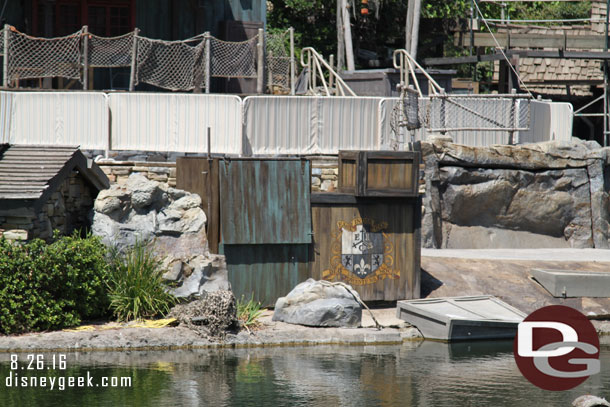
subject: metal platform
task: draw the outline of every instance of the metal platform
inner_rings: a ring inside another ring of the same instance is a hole
[[[610,272],[599,272],[568,270],[542,269],[532,269],[530,273],[534,279],[552,295],[559,298],[576,297],[610,298]]]
[[[513,339],[516,333],[518,324],[525,318],[526,314],[494,297],[485,295],[486,296],[472,296],[401,301],[397,302],[397,317],[417,327],[426,339],[432,339],[446,341]]]

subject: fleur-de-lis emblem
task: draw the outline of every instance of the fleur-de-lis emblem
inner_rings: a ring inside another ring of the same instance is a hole
[[[362,258],[359,264],[354,264],[354,272],[359,275],[365,275],[367,274],[367,270],[371,270],[371,266],[364,261]]]

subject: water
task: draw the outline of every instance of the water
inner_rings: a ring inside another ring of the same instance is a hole
[[[65,370],[58,370],[59,354],[55,353],[56,365],[53,370],[52,354],[45,354],[41,364],[42,370],[27,370],[28,362],[27,355],[21,353],[16,368],[11,369],[10,354],[0,354],[0,406],[321,406],[570,406],[574,399],[582,394],[610,395],[610,348],[603,348],[601,354],[602,372],[590,378],[577,388],[567,392],[547,392],[533,386],[522,377],[514,362],[511,342],[476,343],[451,345],[432,342],[422,342],[395,346],[350,347],[346,346],[284,347],[252,349],[145,352],[111,352],[67,353]],[[42,388],[6,387],[6,378],[11,374],[51,378],[65,376],[90,375],[94,387],[56,389]],[[132,379],[132,388],[95,388],[103,376],[128,377]]]

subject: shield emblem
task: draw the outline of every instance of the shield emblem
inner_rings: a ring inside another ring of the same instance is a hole
[[[343,267],[362,279],[375,272],[383,263],[383,255],[384,251],[383,236],[380,232],[372,233],[368,226],[360,224],[356,226],[356,230],[352,231],[342,228],[342,251],[341,255]]]

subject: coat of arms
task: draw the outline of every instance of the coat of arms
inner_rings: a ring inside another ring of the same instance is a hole
[[[362,218],[356,218],[351,223],[341,221],[337,223],[338,231],[333,234],[334,241],[332,245],[331,269],[323,271],[323,278],[329,280],[343,280],[353,285],[364,285],[373,283],[385,278],[399,278],[400,272],[392,268],[394,263],[393,246],[385,232],[388,226],[386,222],[376,222],[372,219]]]

